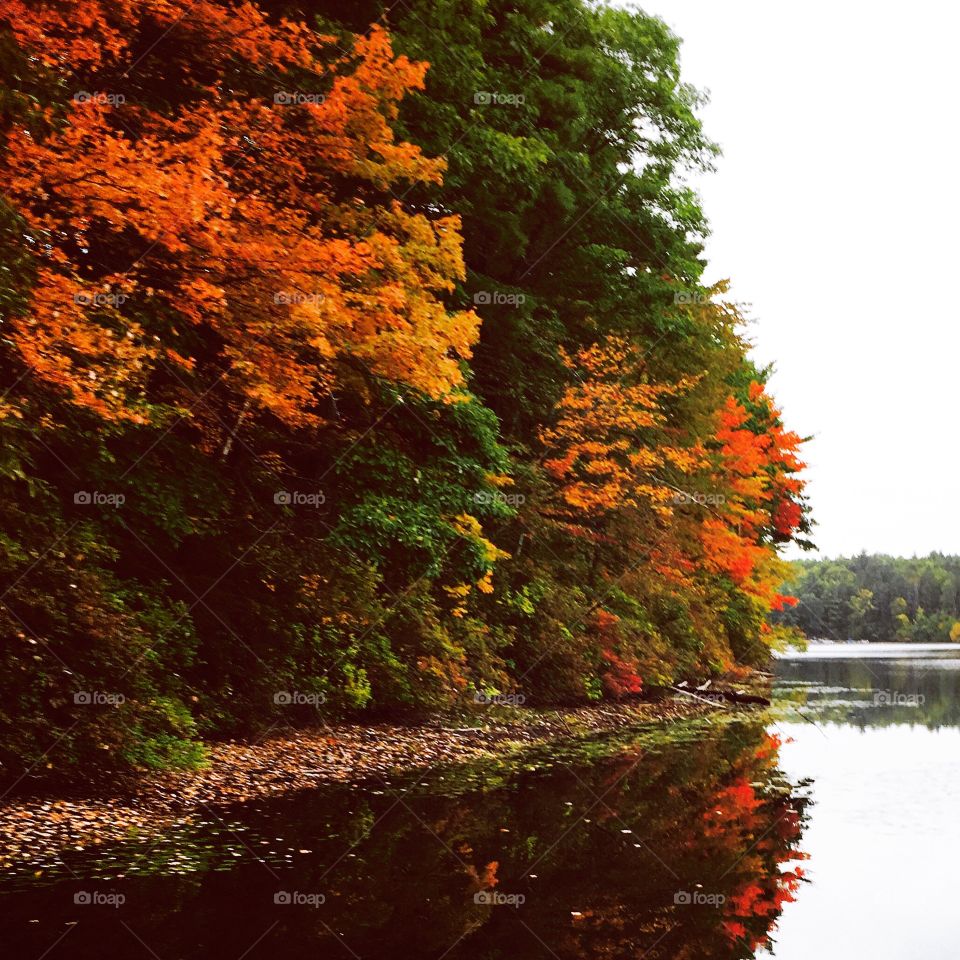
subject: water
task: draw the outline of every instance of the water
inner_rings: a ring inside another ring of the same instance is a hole
[[[27,868],[5,879],[0,898],[0,943],[13,958],[160,958],[166,960],[293,958],[484,960],[543,958],[742,958],[954,957],[955,896],[948,872],[960,847],[960,821],[953,801],[960,786],[959,650],[814,648],[808,656],[778,661],[777,712],[687,723],[664,733],[643,731],[542,750],[515,762],[478,765],[365,786],[314,791],[200,818],[171,837],[76,852],[64,862]]]
[[[960,850],[960,652],[956,647],[879,644],[854,647],[825,645],[778,663],[778,698],[795,705],[776,729],[789,741],[780,750],[780,764],[790,779],[813,778],[813,804],[802,842],[811,857],[806,867],[809,880],[794,903],[786,905],[778,924],[776,957],[785,960],[860,957],[882,960],[911,957],[955,959],[960,918],[954,875]]]

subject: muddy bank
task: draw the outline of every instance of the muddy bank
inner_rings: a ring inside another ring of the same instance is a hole
[[[463,726],[448,718],[417,726],[340,724],[276,734],[258,743],[224,743],[211,746],[208,764],[203,769],[144,776],[106,793],[82,800],[35,797],[0,805],[0,868],[33,863],[51,865],[62,851],[83,851],[107,843],[154,836],[240,802],[274,796],[333,782],[376,782],[413,769],[461,763],[493,756],[507,756],[526,747],[655,723],[669,724],[712,711],[748,709],[697,693],[680,692],[656,703],[638,701],[551,711],[515,710],[496,720],[485,719],[482,726]]]

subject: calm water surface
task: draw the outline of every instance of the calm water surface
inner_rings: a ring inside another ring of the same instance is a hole
[[[75,852],[66,858],[25,865],[0,886],[0,948],[11,958],[132,958],[245,960],[270,957],[471,960],[546,958],[816,958],[956,957],[957,914],[951,869],[960,851],[960,651],[950,648],[821,648],[778,663],[777,708],[773,714],[686,724],[669,735],[638,732],[527,755],[522,763],[491,764],[357,787],[316,791],[201,818],[167,837]]]
[[[780,765],[791,780],[812,778],[812,804],[802,843],[810,858],[805,867],[809,880],[779,919],[774,956],[786,960],[868,957],[872,960],[917,957],[939,960],[960,956],[960,921],[955,878],[960,848],[960,652],[954,646],[873,645],[811,646],[807,653],[778,662],[778,700],[791,705],[776,729],[787,741],[780,750]]]

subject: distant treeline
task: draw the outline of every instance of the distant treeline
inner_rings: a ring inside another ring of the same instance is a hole
[[[782,623],[799,627],[808,637],[822,637],[838,640],[937,642],[960,640],[960,557],[935,554],[922,558],[904,558],[862,553],[856,557],[816,561],[800,561],[795,564],[797,575],[785,590],[798,598],[798,603],[777,615]]]

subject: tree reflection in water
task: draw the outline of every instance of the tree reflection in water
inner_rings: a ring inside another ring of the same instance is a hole
[[[461,960],[511,958],[749,958],[769,942],[783,903],[792,899],[802,878],[800,840],[805,800],[785,782],[777,767],[779,742],[753,718],[709,729],[680,742],[655,744],[648,735],[609,740],[583,747],[546,750],[520,767],[499,765],[447,774],[426,785],[385,784],[380,792],[341,789],[309,793],[236,812],[230,828],[204,828],[154,848],[101,851],[94,879],[76,879],[8,894],[1,909],[7,941],[19,957],[37,958],[76,920],[69,933],[71,958],[145,956],[143,943],[160,958],[360,957]],[[76,891],[123,892],[126,901],[119,907],[74,904]],[[88,860],[71,865],[80,877],[93,871]]]

